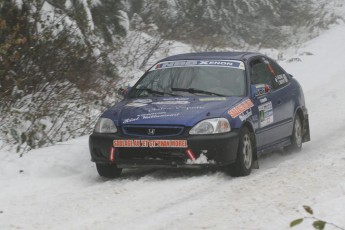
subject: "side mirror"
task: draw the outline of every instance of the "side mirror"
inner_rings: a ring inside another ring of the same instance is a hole
[[[131,87],[123,88],[122,87],[118,89],[117,92],[117,96],[119,96],[121,98],[126,98],[129,93],[131,89]]]

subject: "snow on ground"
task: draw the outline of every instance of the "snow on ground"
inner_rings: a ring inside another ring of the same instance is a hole
[[[250,176],[241,178],[232,178],[221,172],[212,172],[201,170],[125,170],[122,178],[111,180],[102,179],[97,174],[94,164],[89,160],[88,137],[83,137],[51,147],[34,150],[20,158],[14,153],[4,151],[0,152],[0,229],[145,229],[149,230],[162,229],[288,229],[290,221],[307,215],[301,205],[310,205],[314,210],[316,216],[345,228],[345,131],[345,105],[344,101],[345,69],[343,62],[345,58],[345,25],[336,27],[305,45],[299,53],[309,52],[314,55],[300,55],[301,62],[281,63],[299,81],[305,89],[306,102],[309,110],[312,141],[305,144],[301,153],[290,154],[275,152],[259,158],[260,170],[254,170]],[[294,229],[312,229],[310,219]],[[329,225],[327,229],[336,229]]]

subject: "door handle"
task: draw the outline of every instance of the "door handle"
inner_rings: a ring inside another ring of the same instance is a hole
[[[277,104],[280,105],[281,104],[281,100],[279,99],[278,98]]]

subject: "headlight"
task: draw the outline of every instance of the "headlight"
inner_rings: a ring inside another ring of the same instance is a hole
[[[202,121],[197,124],[190,130],[189,134],[193,135],[204,134],[217,134],[222,133],[229,132],[231,129],[230,125],[227,119],[223,118],[215,118],[213,119],[209,119]]]
[[[105,118],[99,118],[96,124],[95,129],[94,131],[98,133],[116,133],[117,131],[117,129],[114,123],[111,119]]]

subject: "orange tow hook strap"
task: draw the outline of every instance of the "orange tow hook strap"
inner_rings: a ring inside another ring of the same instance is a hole
[[[188,156],[190,160],[195,161],[196,159],[194,154],[191,149],[187,149],[186,152],[186,153]]]
[[[110,157],[109,158],[111,162],[114,162],[115,160],[115,149],[116,148],[112,147],[110,149]]]

